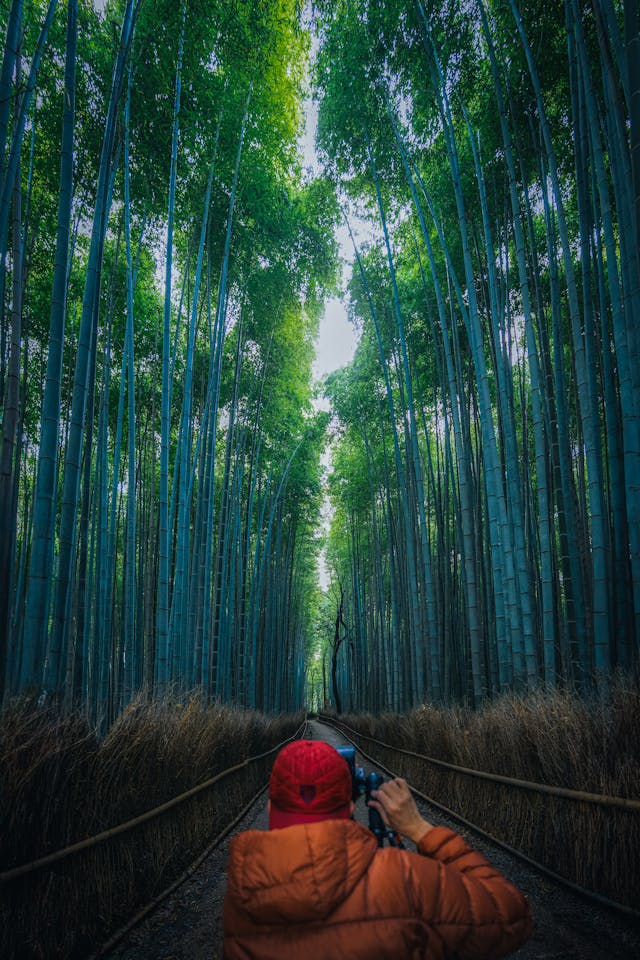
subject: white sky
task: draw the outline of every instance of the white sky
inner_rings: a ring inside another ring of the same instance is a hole
[[[314,377],[318,379],[349,362],[352,358],[357,344],[358,336],[352,324],[348,321],[345,304],[343,300],[333,297],[328,300],[319,327],[319,334],[316,344],[316,357],[313,367]]]
[[[332,297],[327,302],[319,327],[319,334],[316,344],[316,357],[313,368],[314,377],[318,379],[349,362],[352,358],[357,344],[358,336],[352,324],[348,320],[344,299]],[[303,154],[305,167],[317,175],[321,172],[316,153],[314,143],[317,127],[317,105],[308,95],[304,106],[305,132],[300,144]],[[339,247],[339,254],[343,262],[343,287],[353,258],[353,253],[346,229],[338,229],[337,236]]]
[[[345,301],[342,297],[331,297],[326,303],[319,325],[319,333],[316,342],[316,356],[313,365],[313,376],[317,382],[334,370],[347,364],[353,357],[358,341],[358,334],[348,319]],[[300,142],[305,166],[315,175],[321,172],[315,149],[315,138],[317,127],[317,105],[308,93],[304,106],[305,130]],[[353,251],[346,227],[339,227],[336,232],[342,266],[342,286],[344,289],[353,258]],[[318,581],[323,590],[327,588],[329,580],[324,549],[318,559]],[[328,531],[332,513],[330,503],[325,491],[321,516],[321,526],[324,533]],[[330,448],[326,447],[321,458],[326,477],[330,464]],[[323,397],[313,402],[316,409],[329,409],[328,401]],[[314,37],[312,44],[312,57],[317,50],[317,42]]]

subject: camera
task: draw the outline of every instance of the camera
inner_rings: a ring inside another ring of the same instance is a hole
[[[366,775],[363,767],[356,766],[355,759],[355,748],[352,746],[342,746],[336,748],[338,752],[347,762],[351,771],[353,801],[356,802],[359,797],[364,795],[366,799],[367,805],[371,797],[371,792],[378,789],[380,785],[384,782],[384,778],[379,774],[372,772]]]
[[[350,770],[352,782],[352,798],[355,804],[359,797],[365,794],[366,790],[366,776],[363,768],[355,764],[355,748],[351,746],[336,747],[337,752],[346,760]]]
[[[386,826],[378,810],[369,806],[372,792],[378,789],[384,781],[384,777],[373,771],[365,775],[364,768],[356,765],[355,758],[355,748],[351,746],[336,747],[338,752],[346,761],[350,769],[352,782],[352,796],[354,804],[362,796],[364,796],[368,811],[369,823],[369,828],[377,838],[379,846],[383,846],[385,838],[390,846],[403,847],[399,837],[394,831]]]

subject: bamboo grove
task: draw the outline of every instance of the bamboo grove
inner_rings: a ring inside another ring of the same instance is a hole
[[[640,630],[640,46],[637,0],[316,0],[105,0],[2,0],[0,22],[5,40],[0,71],[0,338],[0,697],[27,695],[81,707],[103,730],[134,697],[198,691],[205,705],[216,699],[276,712],[330,699],[338,709],[402,710],[424,701],[481,703],[505,690],[565,685],[582,691],[613,669],[637,667]],[[312,347],[325,299],[339,282],[335,226],[349,236],[353,260],[348,302],[361,336],[354,360],[325,380],[331,414],[313,405]],[[319,107],[318,143],[324,174],[303,169],[299,143],[313,32],[317,42],[310,78]],[[332,433],[331,521],[327,544],[330,590],[321,598],[317,574],[323,489],[321,455]]]
[[[319,142],[344,198],[343,216],[354,246],[350,309],[363,334],[353,363],[328,378],[336,428],[331,494],[335,510],[329,545],[336,617],[325,686],[342,709],[401,710],[423,701],[480,703],[504,690],[563,685],[582,690],[614,668],[637,665],[640,636],[640,263],[640,49],[637,1],[470,0],[465,2],[346,0],[320,4],[320,50],[315,73],[320,103]],[[354,215],[369,222],[369,233],[351,227]]]
[[[305,175],[298,146],[309,44],[296,0],[269,2],[108,0],[105,6],[85,0],[9,0],[0,11],[5,40],[0,80],[0,259],[2,442],[0,473],[0,697],[24,693],[82,707],[103,729],[134,696],[199,690],[204,705],[217,698],[271,711],[298,709],[304,699],[304,653],[316,588],[317,518],[320,507],[320,456],[328,417],[312,409],[311,361],[323,296],[335,284],[334,195],[326,181]]]

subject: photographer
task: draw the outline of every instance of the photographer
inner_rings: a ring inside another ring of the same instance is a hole
[[[232,841],[228,869],[228,882],[223,915],[225,960],[263,960],[364,958],[378,960],[466,958],[493,960],[518,948],[530,936],[531,922],[527,903],[518,890],[484,858],[451,829],[434,826],[422,818],[404,780],[385,781],[372,795],[370,805],[379,811],[387,827],[417,844],[418,854],[392,847],[380,848],[374,834],[353,820],[353,779],[347,762],[334,748],[321,741],[302,740],[289,744],[279,753],[272,770],[269,788],[269,832],[245,831]]]

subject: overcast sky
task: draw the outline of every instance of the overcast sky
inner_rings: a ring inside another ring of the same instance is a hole
[[[316,358],[313,369],[314,376],[318,379],[349,362],[353,356],[357,342],[357,334],[348,320],[344,302],[338,298],[330,298],[320,322],[319,335],[316,345]],[[317,125],[317,106],[309,95],[305,102],[305,133],[301,141],[305,165],[316,173],[320,173],[314,142]],[[346,229],[337,230],[340,256],[344,263],[343,278],[345,281],[353,258],[353,254]]]
[[[313,366],[314,379],[318,380],[351,361],[357,345],[358,337],[353,325],[348,321],[345,300],[334,297],[327,301],[319,326],[319,334],[316,343],[316,356]],[[315,137],[317,126],[317,104],[308,96],[304,105],[305,131],[300,143],[304,158],[304,165],[317,174],[321,172],[315,149]],[[353,251],[346,227],[339,227],[336,232],[340,257],[343,263],[343,288],[349,275],[353,258]],[[327,590],[329,578],[324,549],[318,559],[318,580],[322,589]],[[332,512],[330,503],[325,491],[322,509],[321,526],[326,533],[330,524]],[[330,463],[331,449],[327,447],[322,456],[323,468],[328,472]],[[318,408],[329,410],[328,400],[320,399],[313,404]],[[312,39],[312,57],[317,49],[317,39]]]

